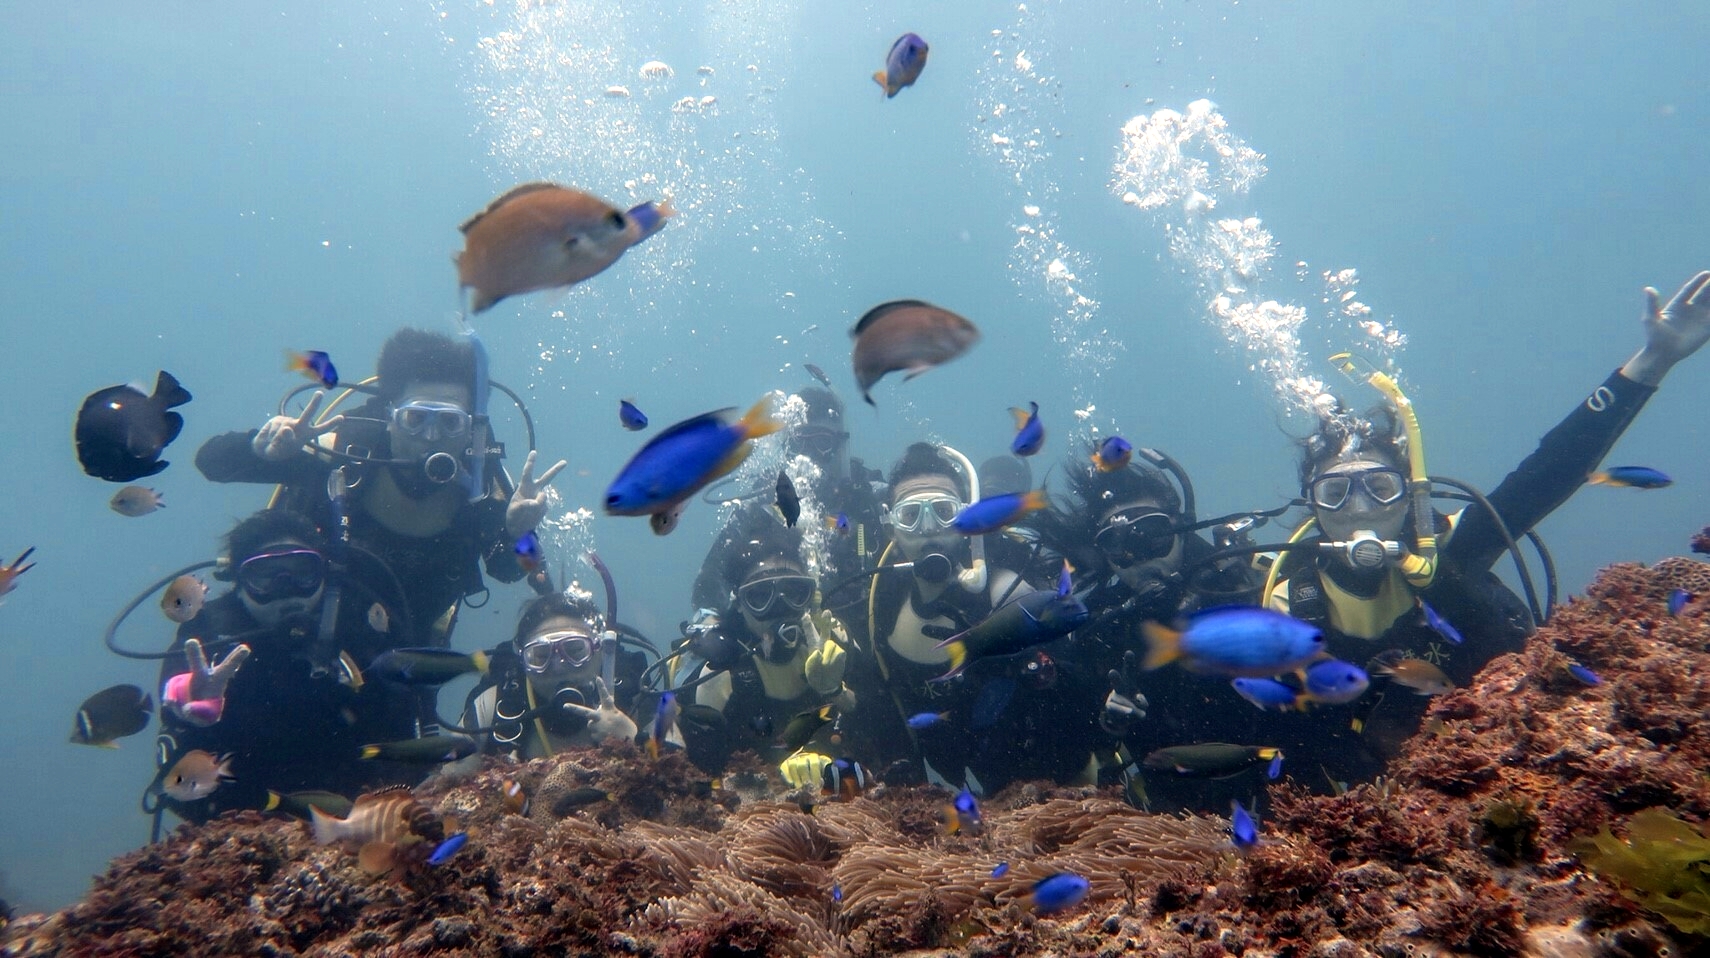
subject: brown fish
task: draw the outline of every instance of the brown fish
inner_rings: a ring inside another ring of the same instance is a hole
[[[643,204],[627,213],[590,194],[550,183],[540,182],[516,186],[459,227],[465,236],[465,248],[456,258],[461,286],[474,289],[472,312],[480,313],[506,297],[554,287],[566,287],[594,276],[614,263],[627,249],[657,230],[662,220],[673,214],[668,204]]]
[[[870,395],[870,388],[890,371],[907,370],[906,380],[962,355],[979,340],[979,331],[970,321],[954,313],[918,300],[896,300],[874,307],[861,318],[851,333],[855,340],[852,358],[855,375],[867,404],[876,405]]]
[[[1397,684],[1413,689],[1420,695],[1431,696],[1445,694],[1455,690],[1455,685],[1441,669],[1431,663],[1421,659],[1406,657],[1402,651],[1393,649],[1378,655],[1368,663],[1368,671],[1373,675],[1388,677]]]
[[[149,514],[165,506],[162,496],[156,490],[138,485],[127,485],[116,492],[109,501],[111,510],[128,517],[138,517]]]
[[[357,798],[348,815],[341,819],[328,815],[318,807],[310,806],[310,812],[315,840],[321,844],[344,843],[362,845],[377,842],[395,845],[412,835],[438,839],[440,827],[431,810],[416,800],[408,786],[399,785],[364,794]]]
[[[233,756],[228,754],[219,758],[204,750],[196,749],[185,753],[172,767],[162,780],[162,792],[181,803],[202,799],[213,793],[221,784],[236,780],[230,769]]]
[[[194,618],[202,609],[207,591],[206,585],[192,575],[186,574],[178,577],[169,585],[162,595],[161,606],[163,613],[173,622],[182,624]]]

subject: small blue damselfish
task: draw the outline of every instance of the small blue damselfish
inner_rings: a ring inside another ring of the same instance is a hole
[[[1046,508],[1049,504],[1044,490],[1034,490],[1024,493],[1011,493],[986,497],[963,508],[950,523],[950,528],[965,535],[981,535],[997,531],[1019,521],[1032,512]]]
[[[302,372],[311,380],[315,381],[328,388],[336,387],[339,382],[338,373],[327,352],[315,350],[287,353],[287,365],[289,370]]]
[[[1659,489],[1670,485],[1674,482],[1668,475],[1654,468],[1639,466],[1617,466],[1590,475],[1587,481],[1591,484],[1597,484],[1644,489]]]
[[[1255,846],[1258,842],[1258,834],[1256,824],[1238,799],[1231,799],[1231,825],[1232,841],[1238,850],[1245,851]]]
[[[1154,669],[1178,660],[1190,671],[1236,677],[1266,678],[1291,671],[1318,657],[1325,647],[1324,634],[1316,626],[1261,607],[1222,606],[1193,613],[1180,631],[1150,621],[1142,624],[1149,646],[1143,667]]]
[[[1010,407],[1010,412],[1015,419],[1017,431],[1011,445],[1011,450],[1015,455],[1025,457],[1034,455],[1042,449],[1045,436],[1043,428],[1038,417],[1038,403],[1029,402],[1030,411],[1025,411],[1015,407]]]
[[[1264,678],[1241,677],[1232,679],[1230,684],[1238,694],[1256,707],[1264,711],[1288,712],[1296,706],[1299,693],[1292,687],[1274,679]]]
[[[427,860],[427,864],[431,866],[441,865],[452,858],[467,842],[467,833],[457,832],[448,837],[437,846]]]
[[[750,453],[752,441],[779,430],[782,425],[768,414],[769,399],[763,398],[738,420],[734,416],[734,408],[706,413],[675,424],[653,437],[631,458],[606,490],[605,511],[612,516],[655,516],[655,531],[668,532],[659,528],[658,517],[669,516],[698,490],[738,467]]]
[[[620,423],[627,431],[639,431],[645,429],[649,423],[648,417],[635,406],[633,402],[627,399],[620,399],[619,415]]]
[[[1326,659],[1310,664],[1303,673],[1303,686],[1305,695],[1312,701],[1327,704],[1345,704],[1359,698],[1369,686],[1369,676],[1364,670],[1350,663],[1335,659]]]
[[[1668,600],[1668,610],[1671,616],[1678,617],[1687,604],[1693,597],[1691,593],[1684,589],[1676,588],[1670,594]]]
[[[1071,908],[1081,903],[1087,896],[1090,889],[1090,881],[1079,875],[1064,872],[1051,875],[1035,884],[1030,896],[1032,906],[1036,913],[1045,915]]]
[[[1463,638],[1456,628],[1446,620],[1421,598],[1419,604],[1429,627],[1443,638],[1455,645],[1463,644]]]
[[[539,568],[544,561],[544,553],[542,545],[536,532],[531,530],[518,538],[513,549],[518,558],[518,562],[525,572],[532,572]]]
[[[1131,460],[1133,447],[1127,440],[1119,436],[1110,436],[1103,441],[1091,456],[1091,461],[1100,472],[1111,472],[1125,468]]]
[[[904,34],[895,41],[886,58],[885,68],[874,73],[874,80],[884,89],[887,99],[893,97],[904,88],[915,83],[925,67],[929,51],[929,45],[915,33],[909,32]]]

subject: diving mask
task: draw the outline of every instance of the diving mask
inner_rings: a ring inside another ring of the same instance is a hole
[[[1112,516],[1094,537],[1094,544],[1114,567],[1123,568],[1142,562],[1164,558],[1174,549],[1177,532],[1174,519],[1168,514],[1154,510],[1146,511],[1135,509]]]
[[[325,558],[317,551],[306,549],[293,549],[284,551],[258,554],[243,561],[238,567],[235,578],[239,586],[255,602],[266,603],[281,599],[310,597],[321,588],[325,578]]]
[[[890,523],[897,530],[908,533],[919,533],[927,530],[928,524],[941,528],[947,528],[964,506],[958,497],[941,494],[914,496],[902,500],[889,507],[888,514]]]
[[[849,432],[816,426],[804,426],[793,433],[790,438],[793,445],[804,454],[817,458],[830,457],[849,437]]]
[[[1340,510],[1347,504],[1357,483],[1377,505],[1389,505],[1399,500],[1406,493],[1407,481],[1401,472],[1393,468],[1383,467],[1353,472],[1334,473],[1318,476],[1308,486],[1308,498],[1315,507],[1328,511]]]
[[[432,441],[458,438],[468,433],[472,420],[471,415],[455,403],[419,400],[398,406],[391,411],[391,423],[406,435]]]
[[[781,575],[747,581],[738,590],[738,595],[745,609],[756,618],[765,619],[780,603],[785,609],[779,609],[779,614],[786,614],[785,610],[798,613],[805,609],[811,601],[817,585],[815,578],[805,575]]]
[[[531,672],[539,673],[547,670],[555,660],[562,660],[568,668],[578,668],[587,664],[591,658],[594,646],[592,636],[585,632],[569,631],[558,631],[544,634],[531,639],[520,648],[520,656],[526,669]]]

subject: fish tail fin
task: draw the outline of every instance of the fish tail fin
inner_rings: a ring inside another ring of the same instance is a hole
[[[1089,457],[1090,460],[1098,471],[1103,472],[1112,471],[1111,467],[1105,461],[1099,451],[1094,450]]]
[[[949,681],[960,675],[969,662],[964,644],[957,639],[948,640],[947,649],[950,655],[950,669],[942,675],[929,680],[929,683],[940,683]]]
[[[874,407],[876,410],[876,403],[872,398],[869,391],[864,389],[862,393],[863,400],[869,405]]]
[[[377,744],[364,745],[360,750],[359,758],[365,760],[377,758],[380,754],[381,750],[381,746]]]
[[[1142,624],[1142,630],[1148,644],[1147,652],[1143,662],[1143,668],[1150,670],[1159,668],[1181,657],[1181,633],[1157,622],[1147,621]]]
[[[654,759],[658,759],[660,755],[659,738],[650,736],[646,743],[646,751],[650,758]]]
[[[1016,407],[1009,407],[1009,411],[1014,419],[1015,426],[1018,430],[1025,427],[1030,417],[1030,413],[1026,410]]]
[[[1265,761],[1269,761],[1282,754],[1281,749],[1274,747],[1259,747],[1256,753],[1259,759]]]
[[[677,213],[669,197],[656,203],[654,207],[656,214],[661,221],[674,217]]]
[[[1592,472],[1587,478],[1587,483],[1595,485],[1600,484],[1615,484],[1611,476],[1606,472]]]
[[[875,82],[885,91],[887,98],[892,95],[888,81],[887,72],[881,69],[877,71],[872,75]]]
[[[318,807],[311,804],[310,809],[311,825],[316,843],[324,845],[334,843],[342,839],[342,821],[327,814]]]
[[[178,381],[174,376],[165,370],[161,370],[158,374],[153,397],[161,402],[165,407],[169,408],[185,404],[191,401],[192,396]]]
[[[303,354],[288,349],[284,351],[285,361],[285,372],[299,372],[308,370],[311,366]]]
[[[277,810],[280,807],[283,797],[278,791],[268,790],[266,801],[262,809],[263,813]]]
[[[470,654],[470,661],[475,670],[480,674],[484,674],[488,673],[490,666],[490,659],[487,653],[483,651],[477,651]]]
[[[1049,506],[1049,500],[1044,489],[1035,489],[1028,492],[1022,499],[1024,514],[1042,510]]]
[[[783,424],[771,416],[771,401],[769,396],[764,396],[750,408],[740,421],[746,439],[757,439],[779,431],[783,428]]]

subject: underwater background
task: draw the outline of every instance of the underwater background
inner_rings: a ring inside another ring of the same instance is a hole
[[[397,326],[454,329],[456,225],[512,184],[547,177],[625,203],[670,195],[682,215],[604,274],[570,291],[509,299],[480,318],[494,378],[518,390],[533,412],[543,459],[569,458],[548,555],[586,583],[574,555],[594,546],[614,571],[629,622],[662,641],[688,613],[688,585],[718,524],[718,509],[697,503],[671,538],[654,538],[640,520],[580,517],[639,442],[616,424],[616,400],[630,396],[659,424],[811,383],[801,364],[824,366],[850,405],[854,454],[883,469],[914,439],[947,440],[977,461],[1007,448],[1009,406],[1037,400],[1052,434],[1034,478],[1092,427],[1170,452],[1193,474],[1202,515],[1278,505],[1297,493],[1292,438],[1309,430],[1288,376],[1319,377],[1360,409],[1377,397],[1336,377],[1323,356],[1347,347],[1397,367],[1423,421],[1431,470],[1491,489],[1557,420],[1638,347],[1643,285],[1669,294],[1707,262],[1710,88],[1693,44],[1708,19],[1699,4],[1009,3],[518,3],[10,5],[1,10],[0,258],[10,291],[5,411],[0,416],[9,491],[0,525],[0,560],[35,545],[38,565],[0,605],[0,726],[8,758],[0,783],[0,898],[25,911],[73,901],[107,860],[148,838],[137,802],[151,774],[151,732],[99,751],[65,741],[81,698],[118,681],[152,686],[156,667],[108,654],[100,634],[126,601],[169,570],[215,554],[219,535],[266,500],[266,489],[203,482],[191,459],[209,435],[260,425],[298,378],[281,370],[284,349],[325,349],[356,379]],[[1566,593],[1580,590],[1600,565],[1678,554],[1703,521],[1710,359],[1679,367],[1608,460],[1663,468],[1677,483],[1658,493],[1590,487],[1542,524]],[[169,508],[134,520],[106,508],[116,486],[82,475],[71,449],[70,422],[85,393],[170,369],[195,396],[157,487]],[[876,302],[922,297],[969,316],[986,336],[968,357],[904,386],[888,378],[861,409],[848,368],[848,326]],[[887,102],[869,78],[904,29],[933,44],[922,80]],[[468,650],[506,639],[526,591],[519,583],[464,614],[455,643]],[[1221,144],[1235,155],[1200,188],[1221,216],[1261,221],[1231,232],[1181,213],[1182,177]],[[1298,350],[1267,328],[1216,319],[1216,296],[1300,308]],[[119,632],[127,647],[164,647],[172,633],[150,601]],[[1124,124],[1168,108],[1183,116],[1177,147],[1124,135]],[[495,403],[514,475],[525,443],[519,421]],[[1222,123],[1193,126],[1189,105],[1205,97]],[[637,72],[655,59],[675,72],[653,80]]]

